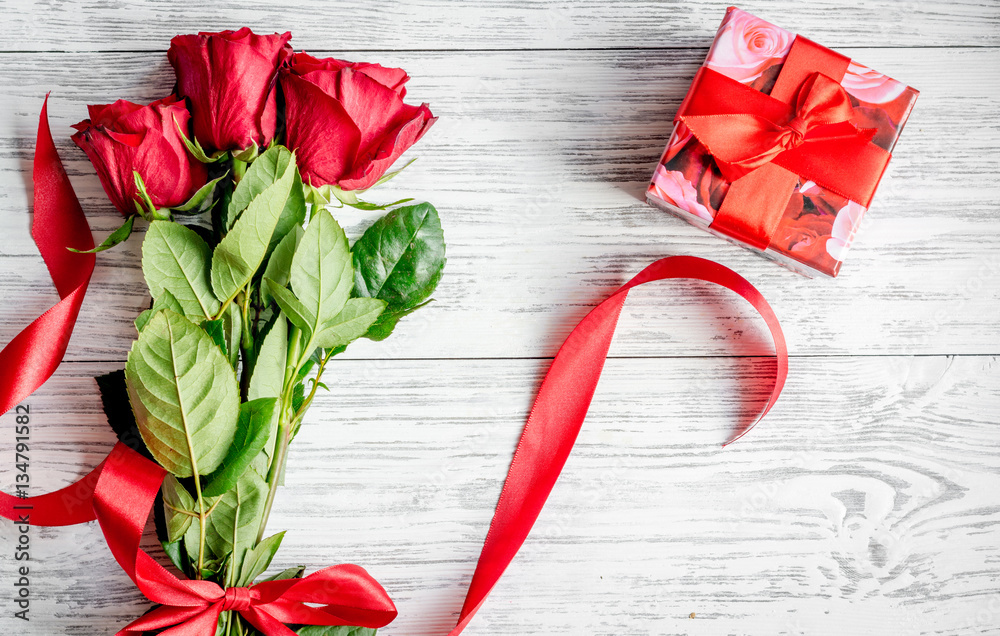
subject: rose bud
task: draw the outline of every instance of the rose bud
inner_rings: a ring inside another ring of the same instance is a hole
[[[385,68],[375,64],[354,63],[333,59],[317,59],[304,53],[296,53],[282,70],[280,80],[285,102],[286,145],[295,150],[303,181],[315,187],[334,185],[343,190],[364,190],[375,184],[401,154],[421,138],[436,119],[425,103],[418,107],[404,104],[405,83],[409,78],[402,69]]]
[[[276,123],[275,81],[278,66],[291,54],[289,33],[258,36],[245,27],[239,30],[174,36],[168,51],[168,60],[175,70],[178,94],[190,99],[195,137],[200,144],[216,150],[244,151],[256,145],[260,147],[268,145],[275,135]]]
[[[110,200],[124,216],[136,214],[136,202],[142,202],[133,172],[138,172],[145,185],[146,192],[155,208],[177,207],[185,203],[207,182],[207,172],[205,166],[191,157],[177,129],[186,130],[191,116],[183,102],[173,96],[142,106],[121,99],[112,104],[87,106],[90,118],[72,126],[78,131],[71,138],[89,157]]]

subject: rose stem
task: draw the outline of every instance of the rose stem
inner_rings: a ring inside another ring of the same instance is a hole
[[[300,363],[299,359],[301,350],[301,329],[293,326],[290,334],[289,341],[291,345],[287,353],[283,395],[281,399],[279,421],[277,435],[277,448],[267,475],[268,492],[259,528],[257,539],[258,543],[262,540],[273,503],[284,464],[290,439],[288,427],[290,412],[292,408],[292,395],[294,388],[294,381],[298,372]]]

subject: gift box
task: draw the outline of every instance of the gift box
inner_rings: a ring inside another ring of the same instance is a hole
[[[675,119],[674,129],[647,191],[647,201],[716,234],[761,253],[804,275],[836,276],[868,207],[919,92],[912,88],[803,37],[795,35],[734,7],[730,7]]]

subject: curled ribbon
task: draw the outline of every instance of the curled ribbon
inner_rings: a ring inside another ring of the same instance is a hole
[[[787,348],[778,319],[759,291],[737,273],[715,262],[691,256],[674,256],[655,261],[591,311],[572,331],[556,355],[540,387],[517,447],[457,625],[448,636],[458,636],[481,606],[525,540],[542,509],[571,451],[593,398],[622,309],[630,290],[639,285],[667,279],[689,279],[710,282],[732,290],[747,300],[764,319],[775,343],[777,366],[770,396],[761,414],[727,441],[726,446],[743,436],[766,415],[778,399],[787,376],[788,364]]]
[[[0,515],[34,525],[69,525],[97,519],[116,561],[149,600],[160,605],[119,632],[122,636],[163,628],[162,636],[213,636],[222,611],[236,611],[266,636],[295,636],[285,624],[383,626],[395,618],[397,610],[383,588],[359,566],[341,565],[322,569],[304,578],[262,582],[252,586],[226,589],[211,581],[180,580],[139,548],[144,528],[166,471],[119,442],[100,466],[78,482],[56,492],[27,499],[0,493]],[[775,344],[777,366],[771,393],[762,414],[728,440],[727,445],[746,434],[776,404],[788,371],[787,347],[776,315],[761,294],[746,280],[721,264],[689,256],[675,256],[654,262],[591,311],[570,333],[551,365],[541,385],[516,450],[456,627],[448,635],[458,636],[471,621],[528,536],[568,458],[594,396],[622,308],[630,290],[639,285],[666,279],[702,280],[728,288],[746,299],[765,320]],[[70,226],[74,214],[80,215],[73,227],[91,237],[74,194],[54,148],[43,108],[36,154],[36,225],[40,208],[49,212],[48,222]],[[5,359],[19,367],[41,356],[57,367],[75,320],[75,312],[66,321],[48,324],[40,335],[63,343],[61,347],[46,345],[46,338],[37,339],[39,350]],[[12,393],[6,384],[0,386],[8,401],[27,388],[27,396],[49,376],[37,373]],[[62,233],[59,240],[85,240]],[[50,241],[43,253],[56,253]],[[62,201],[63,206],[51,206],[49,201]]]
[[[891,156],[885,149],[871,143],[875,130],[857,128],[851,123],[854,113],[849,96],[840,84],[850,59],[797,35],[769,96],[707,67],[700,68],[676,117],[707,148],[730,185],[710,227],[760,249],[766,249],[800,178],[809,179],[824,188],[868,207]]]
[[[95,255],[70,252],[67,246],[86,251],[94,247],[93,238],[79,203],[56,151],[48,125],[46,96],[40,116],[33,170],[34,188],[34,210],[32,234],[61,300],[35,320],[0,351],[0,414],[5,413],[33,392],[51,376],[63,358],[95,265]]]

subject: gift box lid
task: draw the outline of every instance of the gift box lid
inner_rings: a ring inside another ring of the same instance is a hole
[[[772,227],[766,249],[758,246],[766,255],[805,275],[836,276],[866,211],[866,205],[840,193],[844,191],[807,174],[799,174],[787,203]],[[720,168],[720,162],[684,122],[678,119],[646,194],[649,201],[701,226],[747,246],[749,242],[723,229],[715,222],[733,182]],[[740,9],[729,7],[702,67],[679,112],[683,114],[698,90],[707,90],[698,84],[706,69],[765,95],[771,96],[788,60],[797,36]],[[888,159],[918,95],[919,91],[857,62],[801,38],[811,49],[819,50],[843,61],[839,83],[850,102],[849,123]],[[792,66],[802,64],[800,54]],[[872,175],[875,185],[882,174]]]

